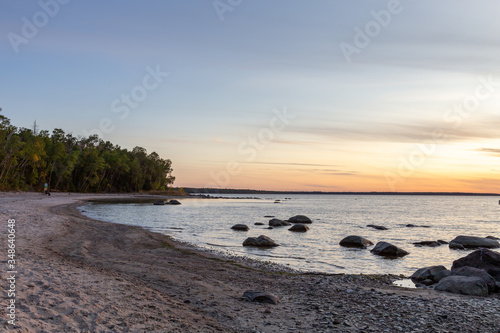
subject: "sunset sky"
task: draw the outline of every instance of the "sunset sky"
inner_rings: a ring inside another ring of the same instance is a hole
[[[31,127],[35,119],[42,129],[61,128],[76,135],[99,134],[102,138],[129,149],[139,145],[172,160],[177,186],[319,191],[435,191],[500,192],[500,26],[498,1],[306,1],[302,0],[130,1],[95,1],[42,0],[38,2],[3,1],[0,13],[0,107],[13,124],[22,127]]]

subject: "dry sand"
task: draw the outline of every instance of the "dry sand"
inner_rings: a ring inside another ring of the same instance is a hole
[[[391,286],[388,276],[364,276],[295,274],[251,261],[229,259],[173,241],[164,236],[137,228],[97,221],[81,216],[75,208],[86,199],[110,196],[96,195],[54,194],[50,197],[32,193],[0,193],[1,254],[3,266],[0,272],[3,293],[0,331],[37,332],[500,332],[500,299],[497,295],[486,298],[459,296],[427,290],[408,290]],[[9,219],[16,219],[16,326],[9,325],[6,307],[11,298],[7,294],[7,223]],[[253,303],[241,298],[245,290],[260,290],[273,293],[281,299],[278,305]]]

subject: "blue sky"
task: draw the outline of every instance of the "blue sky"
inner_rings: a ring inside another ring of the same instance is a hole
[[[178,186],[207,186],[309,190],[460,190],[500,192],[498,159],[500,114],[499,26],[498,15],[500,3],[493,1],[261,1],[257,0],[183,1],[71,1],[44,0],[29,2],[4,1],[0,13],[1,105],[4,114],[17,126],[30,127],[35,119],[43,129],[61,128],[78,136],[93,132],[125,148],[143,147],[173,161]],[[263,137],[278,109],[293,116],[283,129]],[[472,102],[477,88],[484,92],[483,97],[467,111],[449,111],[458,103]],[[114,112],[124,96],[135,93],[138,100],[127,112]],[[429,143],[435,130],[447,132],[446,140],[431,143],[433,149],[422,153],[421,144]],[[341,46],[347,44],[358,49],[346,59]],[[37,32],[26,36],[26,21],[36,26]],[[364,45],[355,43],[359,29],[365,34]],[[148,76],[152,70],[163,73],[159,82]],[[258,146],[246,146],[252,136],[257,138]],[[228,164],[235,162],[238,171],[228,172]],[[256,154],[242,153],[248,147],[253,147]],[[24,38],[22,43],[12,42],[14,36]],[[104,120],[106,134],[98,128]],[[491,82],[489,86],[481,85],[481,79]],[[230,10],[218,14],[216,7]],[[153,88],[145,90],[144,79]]]

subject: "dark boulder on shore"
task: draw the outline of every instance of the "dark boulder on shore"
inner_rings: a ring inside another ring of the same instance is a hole
[[[373,243],[369,240],[363,237],[354,235],[350,235],[342,239],[339,243],[341,246],[353,248],[366,248],[371,245],[373,245]]]
[[[231,227],[231,229],[238,231],[248,231],[249,229],[249,227],[247,225],[243,224],[236,224]]]
[[[405,256],[409,254],[408,252],[392,244],[385,242],[378,242],[375,246],[370,252],[377,255],[388,257],[401,257]]]
[[[370,224],[365,227],[368,227],[373,228],[377,230],[388,230],[388,228],[385,228],[387,227],[376,225]]]
[[[277,304],[280,302],[279,301],[278,297],[270,293],[261,292],[257,291],[245,291],[243,295],[243,298],[245,298],[253,302],[265,303],[270,304]]]
[[[498,281],[500,281],[500,253],[487,249],[479,249],[462,258],[458,259],[453,262],[452,271],[465,266],[473,267],[483,269],[494,278]]]
[[[283,220],[272,218],[269,222],[269,226],[275,227],[284,226],[289,226],[292,224],[288,222]]]
[[[309,227],[303,224],[296,224],[287,230],[297,232],[307,232],[309,229]]]
[[[247,238],[243,243],[243,246],[267,247],[275,247],[280,245],[275,242],[275,241],[268,237],[263,235],[260,236],[256,238],[252,237]]]
[[[460,276],[457,275],[444,278],[436,285],[435,290],[440,291],[445,291],[453,293],[476,296],[488,296],[488,287],[485,281],[478,277]]]
[[[464,267],[457,268],[452,270],[451,272],[453,276],[459,276],[478,277],[482,279],[487,284],[489,292],[494,292],[496,288],[496,282],[494,278],[483,269],[476,268],[468,266],[462,266]]]
[[[450,242],[450,248],[452,248],[452,243],[459,244],[468,249],[483,248],[500,248],[500,243],[496,240],[488,238],[477,237],[469,236],[458,236]]]
[[[306,216],[304,215],[297,215],[288,219],[288,222],[295,223],[307,224],[311,224],[312,222],[312,220]]]
[[[451,272],[442,265],[432,266],[419,269],[409,277],[411,279],[419,282],[427,280],[431,280],[435,283],[439,282],[442,279],[446,277],[451,275]]]

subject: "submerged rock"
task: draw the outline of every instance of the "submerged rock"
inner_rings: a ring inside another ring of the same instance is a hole
[[[269,222],[269,226],[275,227],[284,226],[289,226],[292,224],[288,222],[283,220],[272,218]]]
[[[295,223],[307,224],[311,224],[312,222],[312,220],[306,216],[304,215],[297,215],[288,219],[288,222]]]
[[[310,228],[303,224],[296,224],[287,230],[297,232],[307,232],[309,229]]]
[[[385,228],[387,227],[376,225],[370,224],[365,227],[370,227],[375,229],[378,230],[388,230],[388,228]]]
[[[174,200],[171,200],[166,204],[171,205],[181,205],[181,201],[180,203],[178,200],[172,199]]]
[[[460,244],[465,248],[500,248],[500,243],[496,240],[488,238],[477,237],[471,236],[457,236],[456,238],[452,240],[450,244],[452,243],[456,243]]]
[[[267,247],[275,247],[280,245],[275,242],[275,241],[268,237],[263,235],[260,236],[256,238],[252,237],[247,238],[243,243],[243,246]]]
[[[247,225],[243,224],[236,224],[231,227],[231,229],[239,231],[248,231],[249,229],[249,227]]]
[[[412,243],[416,246],[424,246],[433,247],[437,247],[442,245],[442,243],[438,241],[420,241],[422,242],[418,242]]]
[[[370,252],[371,252],[377,255],[389,257],[401,257],[409,254],[410,253],[392,244],[385,242],[378,242],[375,246]]]
[[[257,291],[245,291],[243,295],[243,297],[253,302],[265,303],[270,304],[277,304],[280,302],[279,301],[278,297],[270,293],[261,292]]]
[[[258,225],[261,226],[265,224],[260,222],[259,222],[255,222],[257,223],[254,223],[254,225]]]
[[[368,248],[366,247],[374,244],[369,240],[363,237],[354,235],[350,235],[342,239],[339,243],[341,246],[355,248]]]
[[[444,278],[436,285],[435,290],[440,291],[445,291],[453,293],[468,295],[479,296],[488,296],[488,287],[485,281],[479,277],[459,276],[451,276]]]

